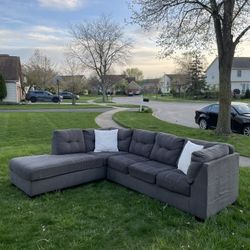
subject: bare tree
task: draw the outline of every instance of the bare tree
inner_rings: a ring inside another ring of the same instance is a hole
[[[64,64],[65,68],[64,70],[67,75],[67,82],[66,80],[67,88],[73,93],[72,100],[72,105],[75,105],[76,101],[75,96],[77,88],[81,83],[82,79],[79,79],[79,75],[83,70],[82,64],[80,64],[79,60],[75,59],[77,58],[72,57],[68,54],[65,54],[65,60]]]
[[[39,49],[35,50],[33,54],[29,60],[27,64],[24,65],[24,74],[26,77],[27,81],[27,85],[32,86],[32,85],[40,88],[44,89],[52,84],[53,80],[53,79],[56,75],[55,67],[51,61],[50,58],[43,54],[42,53]]]
[[[174,52],[174,50],[194,47],[205,48],[212,42],[216,41],[218,54],[220,79],[219,90],[219,98],[220,108],[216,131],[217,134],[227,134],[231,133],[230,123],[231,113],[230,115],[231,93],[231,73],[232,63],[236,47],[250,28],[250,0],[157,0],[133,0],[134,5],[132,19],[134,22],[139,24],[146,29],[156,25],[162,32],[158,40],[159,45],[163,47],[163,55],[167,55]]]
[[[103,97],[104,103],[107,99],[106,93],[112,83],[111,84],[107,76],[111,69],[115,64],[121,64],[125,63],[130,55],[131,42],[125,39],[122,29],[118,24],[113,23],[111,19],[107,16],[103,16],[98,19],[94,21],[75,25],[71,27],[71,34],[73,38],[71,45],[71,49],[72,55],[78,59],[83,65],[85,67],[95,72],[99,79],[99,88],[101,89]]]

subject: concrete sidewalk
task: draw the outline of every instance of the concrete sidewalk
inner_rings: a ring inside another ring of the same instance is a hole
[[[113,115],[118,112],[123,111],[129,110],[129,108],[113,108],[115,109],[105,112],[104,112],[96,117],[95,121],[100,127],[105,128],[109,127],[122,128],[122,127],[115,122],[112,118]],[[240,167],[250,167],[250,158],[242,156],[240,156],[240,164],[239,162]]]

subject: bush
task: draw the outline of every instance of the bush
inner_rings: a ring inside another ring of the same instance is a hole
[[[248,88],[245,93],[244,98],[249,99],[250,97],[250,90]]]
[[[7,95],[7,90],[5,81],[1,73],[0,76],[0,99],[1,103],[2,101]]]

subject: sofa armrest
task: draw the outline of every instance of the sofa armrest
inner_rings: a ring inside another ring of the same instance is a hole
[[[227,206],[231,204],[237,199],[239,191],[239,153],[233,153],[209,162],[203,163],[196,177],[194,182],[191,186],[191,193],[190,208],[195,215],[201,219],[205,219],[210,216],[216,213]]]
[[[193,152],[191,159],[191,163],[188,170],[187,175],[189,183],[192,183],[195,179],[199,171],[203,164],[204,163],[212,161],[220,158],[225,156],[229,154],[229,149],[228,145],[224,145],[218,144],[219,145],[215,145],[208,148],[205,148],[201,150]]]

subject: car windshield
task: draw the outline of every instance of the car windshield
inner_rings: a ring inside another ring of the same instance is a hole
[[[238,113],[243,114],[250,114],[250,105],[248,104],[244,104],[240,105],[234,105],[234,107]]]
[[[52,96],[53,94],[47,91],[46,90],[46,94]]]

